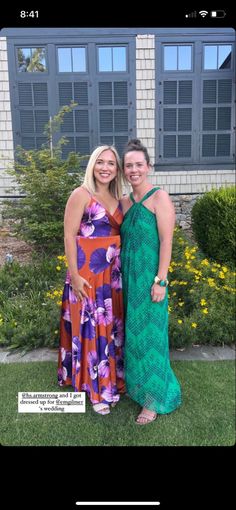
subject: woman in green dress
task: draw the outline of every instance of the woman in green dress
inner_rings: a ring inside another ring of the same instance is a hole
[[[125,178],[131,184],[133,191],[129,196],[123,197],[122,202],[124,218],[121,228],[122,249],[121,254],[121,262],[123,282],[123,293],[125,309],[125,375],[127,394],[143,407],[135,422],[142,425],[155,421],[158,414],[167,414],[175,410],[181,403],[181,391],[179,383],[170,365],[168,333],[168,284],[167,275],[171,257],[173,231],[175,224],[175,214],[173,205],[167,192],[149,183],[147,179],[150,167],[150,160],[147,150],[138,139],[129,141],[123,153],[122,164]]]

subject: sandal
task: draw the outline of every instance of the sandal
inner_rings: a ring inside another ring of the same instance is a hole
[[[157,414],[156,412],[152,412],[152,414],[148,413],[143,410],[142,410],[140,414],[138,416],[136,420],[135,419],[136,424],[141,425],[145,425],[152,422],[156,420],[157,416]]]
[[[93,405],[93,410],[97,413],[102,415],[106,415],[110,413],[110,409],[108,404],[100,403],[98,403]]]

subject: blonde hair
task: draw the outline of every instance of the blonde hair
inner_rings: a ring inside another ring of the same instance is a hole
[[[83,185],[93,195],[96,191],[96,182],[94,176],[94,168],[97,160],[103,151],[107,150],[111,150],[116,158],[117,168],[117,176],[110,182],[109,189],[110,193],[118,200],[122,197],[122,175],[120,159],[115,147],[106,145],[102,146],[98,146],[92,153],[88,162],[85,173]]]

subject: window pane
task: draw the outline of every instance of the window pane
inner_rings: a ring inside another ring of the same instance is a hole
[[[73,66],[72,64],[73,72],[85,72],[86,70],[86,61],[85,48],[72,48],[72,60]]]
[[[204,69],[207,70],[213,69],[217,69],[217,46],[205,46],[204,49]]]
[[[112,53],[111,48],[99,48],[99,54],[98,52],[99,58],[99,71],[101,72],[108,71],[112,71]]]
[[[175,46],[165,46],[164,49],[164,69],[165,71],[170,70],[177,70],[177,47]]]
[[[122,47],[114,47],[113,50],[113,71],[126,71],[126,48]]]
[[[59,68],[59,72],[72,72],[71,53],[71,48],[58,48],[58,54]]]
[[[18,70],[21,72],[45,72],[46,70],[45,48],[19,48],[17,53],[18,61]]]
[[[191,70],[191,46],[179,46],[178,51],[179,52],[178,57],[178,69],[181,70]]]
[[[31,56],[31,49],[29,48],[18,48],[17,52],[18,62],[18,71],[22,72],[26,72],[27,70],[27,68],[30,62]]]
[[[218,65],[219,70],[220,69],[224,69],[232,67],[231,66],[231,45],[221,45],[223,46],[219,46]]]

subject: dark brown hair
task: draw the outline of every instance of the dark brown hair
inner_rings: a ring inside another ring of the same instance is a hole
[[[150,164],[150,158],[147,149],[141,142],[139,139],[132,139],[128,141],[124,149],[122,156],[122,168],[124,168],[124,162],[125,156],[128,152],[135,151],[139,151],[143,152],[145,159],[148,165]]]

